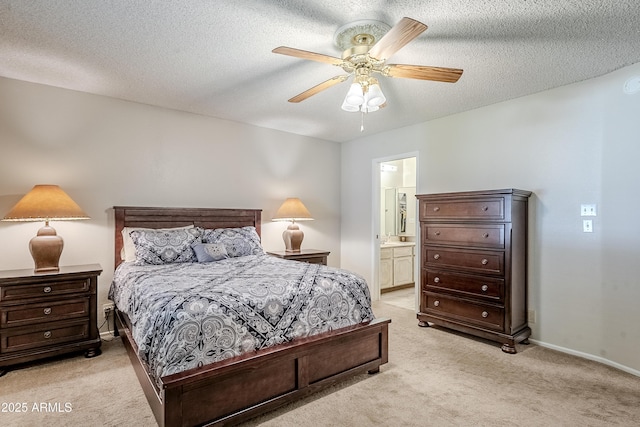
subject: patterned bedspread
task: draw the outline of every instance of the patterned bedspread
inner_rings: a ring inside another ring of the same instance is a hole
[[[119,310],[127,314],[132,324],[132,333],[142,358],[149,365],[152,375],[157,378],[296,339],[374,319],[371,308],[369,291],[365,280],[354,273],[321,265],[296,262],[261,254],[226,259],[208,263],[181,263],[137,266],[132,263],[123,263],[116,269],[109,293]]]

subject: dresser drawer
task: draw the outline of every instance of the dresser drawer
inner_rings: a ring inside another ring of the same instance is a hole
[[[41,283],[36,282],[26,285],[5,285],[0,288],[0,302],[19,300],[33,298],[47,297],[75,293],[87,292],[90,288],[90,279],[71,279],[56,281],[48,280]]]
[[[36,327],[22,328],[11,328],[0,330],[0,353],[14,352],[42,347],[48,347],[57,344],[82,340],[88,338],[90,329],[88,320],[85,319],[74,322],[64,321],[44,324]]]
[[[16,306],[11,306],[0,309],[0,327],[13,327],[43,322],[48,322],[89,316],[90,312],[90,297],[77,299]]]
[[[498,302],[504,301],[504,280],[499,278],[477,276],[422,269],[422,280],[425,290],[435,292],[448,292]]]
[[[423,237],[423,242],[433,244],[463,245],[468,246],[499,248],[501,249],[505,247],[505,225],[501,224],[493,225],[489,224],[485,225],[464,225],[438,224],[422,223],[421,233]]]
[[[503,330],[504,324],[504,310],[503,308],[465,300],[459,300],[444,295],[427,292],[422,293],[421,309],[424,313],[429,314],[436,315],[470,323],[482,327],[499,331]]]
[[[420,220],[437,220],[441,219],[460,220],[505,220],[505,198],[498,196],[471,200],[467,199],[453,200],[420,200]]]
[[[425,267],[433,267],[437,269],[440,267],[462,268],[470,271],[504,275],[504,252],[494,251],[485,251],[461,250],[438,247],[425,246],[424,251],[424,259]]]

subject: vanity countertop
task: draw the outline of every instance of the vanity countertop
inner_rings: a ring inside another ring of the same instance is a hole
[[[415,242],[405,242],[395,241],[391,241],[386,243],[383,243],[379,246],[382,248],[390,248],[408,246],[415,246]]]

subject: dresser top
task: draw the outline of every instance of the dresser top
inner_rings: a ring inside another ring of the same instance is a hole
[[[58,271],[49,271],[36,273],[33,268],[29,269],[9,270],[0,270],[0,280],[7,279],[41,277],[70,274],[96,273],[99,274],[102,272],[102,267],[98,264],[87,264],[85,265],[61,266]]]
[[[459,192],[441,193],[435,193],[419,194],[415,196],[418,198],[445,198],[449,197],[456,198],[456,197],[487,196],[503,195],[508,194],[516,196],[525,197],[529,197],[532,193],[530,191],[511,188],[509,189],[490,190],[474,191]]]

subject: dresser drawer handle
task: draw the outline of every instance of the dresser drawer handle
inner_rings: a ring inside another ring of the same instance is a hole
[[[435,307],[438,307],[440,304],[439,300],[435,300],[437,301],[433,301],[435,302],[433,303]]]
[[[487,318],[489,314],[488,312],[484,311],[482,313],[482,317],[485,318]]]
[[[441,232],[440,231],[436,231],[434,234],[437,236],[440,236]]]
[[[43,310],[45,315],[47,315],[51,314],[52,310],[52,309],[48,307]]]
[[[434,213],[435,212],[437,212],[441,209],[437,206],[433,208]]]
[[[439,277],[435,277],[434,279],[434,283],[438,283],[440,282],[440,278]]]
[[[482,210],[485,212],[488,211],[489,207],[488,209],[488,206],[483,206]]]
[[[46,331],[45,333],[44,331],[44,338],[51,338],[51,334],[52,335],[50,331]]]
[[[484,233],[483,236],[485,239],[489,237],[489,233]]]
[[[488,260],[486,259],[482,259],[481,263],[483,264],[481,265],[486,265],[488,264]]]
[[[432,257],[436,260],[440,259],[440,255],[438,254],[436,254]]]
[[[484,293],[485,292],[488,290],[488,285],[484,284],[485,285],[482,285],[481,289]]]
[[[50,293],[52,289],[51,288],[50,286],[47,286],[43,288],[43,292],[46,293]]]

